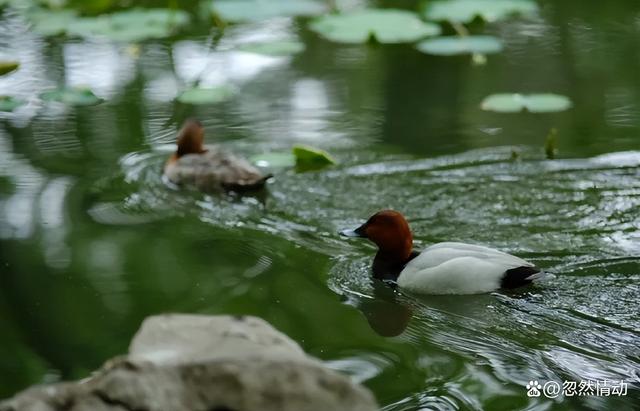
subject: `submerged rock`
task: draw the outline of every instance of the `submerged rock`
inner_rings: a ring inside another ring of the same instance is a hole
[[[31,388],[0,404],[0,411],[117,411],[143,410],[151,411],[369,411],[378,409],[369,390],[351,382],[348,378],[324,367],[320,361],[307,356],[296,343],[261,319],[249,317],[184,315],[152,316],[145,321],[130,345],[129,355],[112,359],[100,370],[88,379],[73,383],[63,383]]]

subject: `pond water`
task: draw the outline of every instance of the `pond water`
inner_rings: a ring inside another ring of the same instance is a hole
[[[640,5],[635,1],[596,2],[542,0],[540,16],[474,28],[500,36],[507,43],[503,53],[489,56],[485,65],[473,65],[469,57],[438,57],[422,54],[409,45],[338,45],[309,32],[303,19],[276,19],[230,27],[212,52],[208,46],[208,24],[204,19],[174,39],[131,46],[101,41],[42,37],[26,30],[21,15],[7,10],[0,16],[0,56],[22,62],[19,72],[0,78],[0,92],[29,98],[57,84],[88,85],[106,102],[92,107],[41,106],[34,102],[12,114],[0,114],[0,397],[7,397],[31,384],[84,377],[109,357],[123,352],[144,316],[166,312],[252,314],[266,319],[336,370],[346,372],[372,390],[385,411],[431,410],[517,410],[633,409],[640,404],[640,116]],[[381,208],[395,208],[408,216],[418,247],[446,240],[482,243],[521,256],[556,274],[555,278],[533,288],[475,296],[419,296],[398,292],[369,278],[372,245],[338,238],[337,229],[354,226]],[[160,173],[181,122],[189,116],[201,119],[210,138],[245,156],[286,149],[299,142],[328,150],[340,164],[320,171],[277,170],[265,194],[239,198],[175,191],[163,184]],[[573,109],[555,114],[498,114],[480,111],[482,98],[496,92],[555,92],[572,98]],[[627,396],[547,398],[526,396],[528,381],[590,380],[624,380],[629,383]],[[178,89],[198,78],[205,84],[234,84],[241,92],[226,103],[194,107],[173,102]],[[292,57],[268,57],[232,50],[240,42],[291,36],[303,40],[307,50]],[[549,129],[557,128],[557,159],[546,160],[543,148]]]

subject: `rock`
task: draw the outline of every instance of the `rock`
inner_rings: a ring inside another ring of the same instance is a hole
[[[112,359],[89,379],[74,383],[64,383],[31,388],[0,404],[0,411],[133,411],[368,411],[377,410],[377,406],[369,390],[351,382],[348,378],[324,367],[320,361],[307,356],[297,344],[262,320],[254,317],[180,315],[167,315],[147,318],[130,345],[129,355]]]
[[[183,364],[193,362],[199,362],[221,358],[255,356],[261,357],[306,359],[306,355],[298,344],[263,320],[255,317],[239,317],[192,315],[165,315],[147,318],[131,342],[129,349],[129,359],[134,360],[146,360],[159,365],[166,364]]]

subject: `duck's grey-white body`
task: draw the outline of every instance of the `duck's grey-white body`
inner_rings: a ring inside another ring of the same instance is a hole
[[[223,150],[217,146],[207,146],[208,151],[200,154],[187,154],[166,165],[164,173],[171,183],[182,186],[192,186],[203,191],[216,191],[224,189],[248,189],[261,187],[269,177],[264,175],[247,161]]]
[[[534,280],[543,278],[545,273],[535,268],[534,264],[515,256],[497,250],[482,246],[455,242],[443,242],[427,247],[417,256],[408,262],[400,274],[397,280],[399,287],[414,292],[424,294],[473,294],[489,292],[500,289],[508,270],[524,267],[526,271],[530,271],[525,280]]]

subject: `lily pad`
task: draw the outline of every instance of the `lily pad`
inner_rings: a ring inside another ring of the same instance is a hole
[[[185,11],[177,9],[157,8],[134,8],[134,9],[117,12],[111,14],[112,23],[116,26],[129,26],[143,23],[148,25],[167,26],[175,27],[187,24],[190,20],[189,14]]]
[[[311,0],[214,0],[211,4],[212,12],[225,21],[233,22],[261,21],[270,18],[281,16],[291,17],[296,16],[313,16],[321,14],[326,11],[326,6],[322,2]]]
[[[447,37],[442,37],[426,40],[421,42],[417,45],[417,49],[425,53],[436,55],[452,55],[477,53],[482,54],[488,54],[499,53],[503,48],[502,42],[498,39],[492,36],[482,36],[467,36],[461,37],[457,36]]]
[[[365,43],[373,38],[380,43],[399,43],[412,42],[428,36],[434,36],[440,34],[441,30],[438,25],[422,22],[415,13],[402,10],[390,9],[367,9],[351,13],[336,15],[328,15],[317,19],[311,23],[310,28],[331,41],[346,43]]]
[[[236,89],[234,87],[226,85],[204,88],[196,87],[183,91],[176,99],[182,103],[196,105],[211,104],[218,103],[229,99],[236,93]]]
[[[81,106],[85,106],[96,105],[104,101],[104,100],[96,96],[90,89],[81,87],[76,87],[74,88],[62,88],[43,92],[40,96],[43,100],[60,102],[68,105]]]
[[[288,40],[290,41],[277,41],[258,43],[249,43],[238,46],[238,50],[253,53],[271,56],[287,56],[299,53],[305,50],[305,46],[302,42]]]
[[[106,37],[114,41],[131,42],[137,42],[152,39],[158,39],[170,36],[176,28],[186,25],[190,19],[188,13],[182,10],[162,9],[145,9],[137,8],[106,15],[102,15],[95,17],[87,17],[75,19],[69,26],[67,30],[69,34],[84,37]]]
[[[20,8],[33,7],[37,5],[33,3],[36,0],[0,0],[0,11],[3,7],[7,6],[20,7]]]
[[[426,19],[438,21],[448,21],[458,23],[469,23],[477,17],[479,17],[488,22],[497,21],[515,15],[528,15],[535,14],[538,10],[537,4],[531,0],[448,0],[446,1],[436,1],[429,3],[424,13]]]
[[[26,16],[32,26],[33,31],[44,36],[52,36],[64,34],[71,23],[77,19],[77,12],[69,9],[57,10],[51,10],[35,9],[28,12]]]
[[[326,166],[336,164],[336,162],[328,152],[314,147],[303,145],[295,145],[292,150],[293,155],[296,161],[296,167],[298,171],[304,171],[320,169]]]
[[[19,99],[9,96],[0,96],[0,111],[3,112],[10,112],[24,104],[26,102],[23,100]]]
[[[20,63],[16,61],[0,61],[0,76],[10,73],[18,69],[20,65]]]
[[[280,168],[292,167],[295,166],[297,171],[304,171],[317,170],[336,163],[336,161],[325,151],[314,147],[303,145],[295,145],[290,152],[275,152],[259,154],[254,156],[250,159],[254,164],[261,167]]]
[[[260,167],[282,168],[291,167],[295,166],[296,162],[296,158],[292,152],[273,152],[271,153],[265,153],[256,155],[251,157],[250,160],[251,162]]]
[[[547,93],[548,94],[539,94],[525,95],[517,94],[496,94],[486,97],[480,105],[483,110],[507,113],[513,113],[527,110],[533,113],[556,112],[567,110],[572,106],[572,102],[568,97],[560,95]]]

